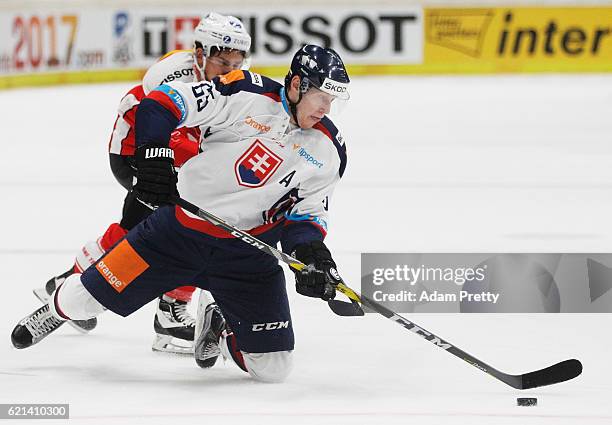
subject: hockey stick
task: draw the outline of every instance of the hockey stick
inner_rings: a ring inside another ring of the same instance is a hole
[[[360,304],[367,307],[407,329],[461,359],[480,370],[516,389],[529,389],[563,382],[574,378],[580,375],[582,371],[582,364],[578,359],[572,359],[563,361],[543,369],[518,375],[512,375],[501,372],[437,336],[371,299],[361,295],[341,282],[336,289],[350,299],[351,303],[334,300],[329,302],[330,308],[339,315],[363,315],[363,310],[358,306]],[[296,259],[259,240],[251,235],[232,226],[221,219],[180,198],[176,198],[174,202],[179,206],[229,233],[233,236],[289,265],[292,269],[299,270],[306,266]]]

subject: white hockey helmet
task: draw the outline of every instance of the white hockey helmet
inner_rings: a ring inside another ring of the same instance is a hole
[[[194,52],[197,47],[202,47],[204,52],[204,57],[209,57],[211,53],[212,48],[216,48],[220,50],[229,49],[245,52],[245,62],[247,62],[251,45],[251,37],[240,20],[234,16],[218,14],[214,12],[210,12],[199,22],[194,31]]]

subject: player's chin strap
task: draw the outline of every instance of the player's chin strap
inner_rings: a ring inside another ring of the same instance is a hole
[[[196,49],[196,47],[195,46],[192,52],[193,62],[194,60],[193,69],[197,81],[204,81],[206,78],[205,74],[206,58],[203,54],[202,59],[202,66],[199,65]]]
[[[310,84],[308,80],[303,77],[300,81],[300,87],[298,91],[298,97],[297,102],[291,101],[288,95],[287,89],[285,86],[281,91],[281,100],[286,109],[294,120],[297,125],[301,128],[298,120],[297,111],[297,105],[301,102],[303,95],[308,89]]]
[[[297,104],[302,100],[302,94],[300,93],[298,98],[298,102],[294,102],[290,101],[288,97],[286,88],[284,86],[280,92],[281,101],[287,113],[288,112],[298,126],[299,126],[297,115]]]

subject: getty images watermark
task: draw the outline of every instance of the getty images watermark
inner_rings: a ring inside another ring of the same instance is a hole
[[[612,254],[579,254],[517,253],[431,254],[362,254],[362,278],[361,289],[363,295],[397,312],[481,312],[519,313],[592,312],[612,312]]]
[[[487,265],[475,268],[465,267],[434,267],[422,265],[416,267],[405,264],[398,265],[392,268],[375,268],[372,272],[372,284],[378,286],[391,282],[402,282],[411,289],[388,293],[382,289],[374,290],[373,299],[378,302],[395,301],[422,302],[454,302],[466,300],[477,302],[491,302],[495,304],[499,298],[499,293],[484,290],[480,293],[472,293],[466,290],[460,290],[458,294],[453,291],[429,291],[423,288],[415,289],[417,283],[445,282],[461,286],[470,281],[483,282],[486,276]]]

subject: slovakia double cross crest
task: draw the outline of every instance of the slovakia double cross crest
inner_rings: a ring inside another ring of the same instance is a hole
[[[283,160],[271,150],[265,146],[260,140],[256,140],[239,159],[235,162],[235,172],[239,185],[253,188],[262,186],[273,175],[280,165]]]

